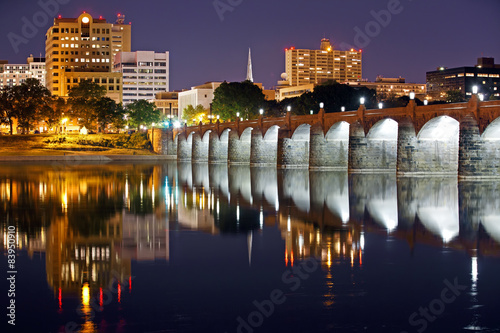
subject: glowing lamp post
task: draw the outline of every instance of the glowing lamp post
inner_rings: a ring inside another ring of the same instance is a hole
[[[344,112],[345,110],[345,106],[342,106],[341,108],[341,112]]]
[[[379,109],[382,109],[383,107],[383,103],[380,102],[378,105]]]
[[[291,110],[291,106],[287,106],[287,112],[290,112]]]
[[[262,108],[259,110],[259,114],[262,115],[263,115],[264,111]]]
[[[313,114],[313,110],[310,110],[310,114],[312,115]]]
[[[472,88],[472,92],[473,94],[477,94],[478,92],[478,86],[476,85],[475,84]]]
[[[484,101],[484,94],[480,93],[482,94],[478,94],[480,101]]]
[[[360,99],[360,105],[364,105],[365,101],[365,99],[366,98],[362,97]]]
[[[324,103],[322,102],[318,105],[320,105],[320,109],[323,109],[324,107]]]
[[[428,101],[426,98],[424,101],[424,105],[428,106],[426,105],[428,105]]]
[[[409,96],[410,98],[410,100],[414,100],[415,98],[415,92],[410,92]]]

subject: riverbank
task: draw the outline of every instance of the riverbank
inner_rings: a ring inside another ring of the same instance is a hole
[[[69,161],[86,160],[95,161],[126,160],[149,159],[164,159],[163,156],[158,155],[150,149],[151,146],[145,135],[107,134],[74,135],[35,134],[33,135],[0,135],[0,161]]]

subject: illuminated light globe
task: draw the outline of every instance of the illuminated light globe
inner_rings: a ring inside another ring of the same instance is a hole
[[[88,24],[90,20],[89,19],[89,18],[85,16],[85,17],[82,18],[82,23],[87,24]]]
[[[322,102],[321,101],[320,106],[321,109],[324,108],[324,103]]]
[[[410,92],[409,96],[411,100],[414,100],[415,98],[415,92]]]
[[[261,108],[259,111],[259,112],[261,116],[264,112],[265,111]]]
[[[363,105],[364,105],[365,101],[365,99],[366,98],[362,97],[360,99],[360,104]]]
[[[484,101],[484,94],[479,94],[479,97],[480,101]]]
[[[175,121],[173,125],[175,129],[176,128],[180,128],[181,126],[181,125],[179,121]]]
[[[424,105],[428,105],[428,100],[426,100],[428,99],[424,100]]]
[[[344,112],[345,110],[345,106],[342,106],[341,108],[341,112]]]
[[[477,94],[478,92],[478,85],[477,87],[476,85],[472,87],[472,92],[473,94]]]
[[[287,112],[290,112],[291,110],[291,106],[287,106]]]
[[[383,107],[383,103],[379,103],[378,105],[379,109],[382,109]]]

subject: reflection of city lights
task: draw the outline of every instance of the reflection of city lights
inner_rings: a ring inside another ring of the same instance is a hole
[[[287,231],[290,232],[291,230],[291,223],[290,216],[288,216],[287,221]]]
[[[90,294],[89,285],[87,282],[83,284],[82,291],[82,303],[84,306],[88,306],[90,301]]]
[[[103,287],[99,288],[99,304],[102,308],[103,304],[103,292],[102,288]]]
[[[364,236],[364,232],[361,232],[360,237],[360,244],[361,250],[364,250],[365,242]]]
[[[478,270],[477,261],[477,257],[472,257],[472,265],[471,270],[472,282],[475,284],[477,282],[478,276]]]
[[[68,202],[67,192],[64,192],[61,197],[62,204],[62,208],[63,212],[67,212]]]
[[[238,222],[240,219],[240,209],[239,204],[236,208],[236,218]]]
[[[264,221],[263,215],[263,211],[261,210],[259,215],[260,229],[263,229],[263,219]]]
[[[332,263],[331,260],[331,251],[330,247],[328,247],[327,260],[327,264],[328,268],[330,268]]]

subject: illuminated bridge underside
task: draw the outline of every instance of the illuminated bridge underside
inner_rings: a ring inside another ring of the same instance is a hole
[[[366,110],[363,105],[356,111],[325,114],[322,109],[318,115],[290,116],[275,118],[260,117],[255,120],[208,124],[171,130],[156,129],[152,134],[155,151],[181,161],[239,164],[285,168],[335,169],[353,172],[391,172],[396,171],[400,174],[416,175],[423,174],[457,174],[462,177],[500,177],[500,101],[480,102],[474,94],[468,103],[464,103],[418,106],[411,100],[407,107],[376,110]]]

